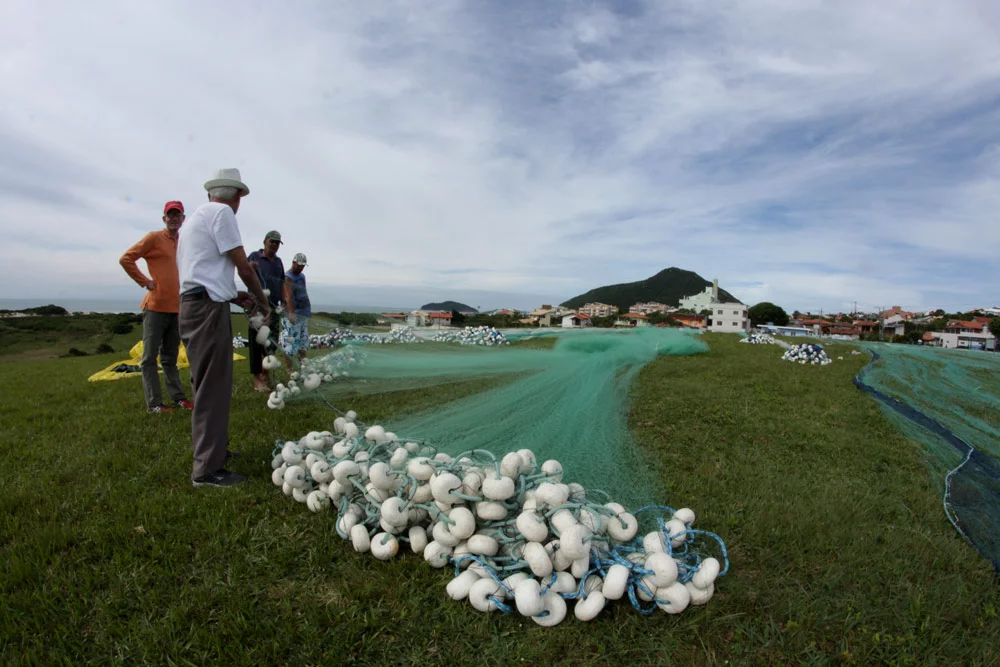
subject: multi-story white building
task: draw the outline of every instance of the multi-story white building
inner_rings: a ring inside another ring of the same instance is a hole
[[[703,292],[680,299],[679,308],[691,310],[696,313],[700,313],[702,310],[711,309],[713,305],[719,303],[718,284],[718,280],[713,280],[713,285],[705,287]]]
[[[930,332],[930,336],[932,340],[937,342],[940,347],[951,349],[960,349],[983,350],[995,351],[997,347],[997,341],[988,330],[984,333],[964,333]]]
[[[606,317],[617,314],[619,310],[618,307],[606,304],[596,302],[594,303],[588,303],[579,308],[576,312],[593,317]]]
[[[668,308],[666,304],[655,302],[649,302],[645,303],[637,303],[632,305],[629,309],[629,314],[638,314],[647,315],[654,312],[667,312]]]
[[[745,304],[733,303],[716,303],[711,306],[712,313],[709,318],[710,322],[708,330],[712,332],[747,332],[751,329],[748,315],[748,308]]]

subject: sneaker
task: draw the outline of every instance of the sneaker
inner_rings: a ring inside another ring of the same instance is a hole
[[[183,399],[175,403],[181,408],[190,410],[193,409],[194,405],[190,400]]]
[[[232,472],[225,469],[221,469],[213,473],[209,474],[196,479],[192,482],[194,487],[208,486],[219,487],[224,487],[236,485],[246,481],[245,477],[237,473]]]
[[[165,413],[172,412],[173,408],[166,407],[166,406],[161,405],[153,407],[147,409],[147,413]]]

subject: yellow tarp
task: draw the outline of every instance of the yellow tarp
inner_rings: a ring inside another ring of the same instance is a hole
[[[87,379],[91,382],[117,380],[123,378],[141,376],[141,369],[140,364],[143,352],[143,342],[139,341],[129,350],[130,358],[126,360],[115,362],[104,369],[95,373]],[[184,346],[182,342],[179,346],[177,364],[177,368],[187,368],[189,364]],[[234,353],[233,360],[244,360],[244,356]]]

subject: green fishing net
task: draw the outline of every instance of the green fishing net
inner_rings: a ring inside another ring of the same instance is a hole
[[[865,342],[864,347],[876,355],[871,365],[856,378],[856,384],[874,394],[883,404],[889,417],[910,439],[922,443],[931,471],[942,482],[944,509],[953,524],[996,568],[1000,569],[1000,355],[984,352]]]
[[[692,355],[709,349],[694,333],[668,329],[646,328],[626,330],[547,331],[541,334],[558,338],[549,350],[512,345],[498,348],[432,344],[364,346],[358,362],[346,367],[337,360],[344,350],[310,361],[312,368],[347,368],[347,378],[321,386],[316,392],[303,392],[288,400],[309,400],[317,395],[338,408],[349,409],[351,396],[426,387],[478,378],[500,378],[490,389],[384,424],[401,438],[427,441],[444,453],[454,454],[473,449],[486,449],[498,456],[525,448],[533,450],[540,461],[555,458],[563,464],[568,478],[590,489],[601,489],[626,506],[636,507],[666,500],[633,440],[626,421],[628,393],[632,380],[643,366],[661,355]]]

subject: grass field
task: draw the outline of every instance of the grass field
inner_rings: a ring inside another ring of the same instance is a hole
[[[238,362],[230,435],[241,456],[232,467],[254,481],[232,489],[192,489],[189,479],[191,452],[187,414],[146,415],[137,378],[89,385],[89,375],[123,354],[0,364],[0,443],[0,662],[32,664],[142,663],[175,664],[541,664],[746,664],[829,663],[998,664],[1000,596],[991,569],[951,528],[941,510],[941,490],[922,460],[920,449],[893,429],[876,405],[849,382],[866,358],[852,355],[825,368],[782,363],[776,347],[737,345],[735,335],[705,335],[712,351],[693,357],[660,359],[643,370],[633,390],[629,419],[636,438],[649,454],[672,503],[696,509],[697,525],[725,538],[733,565],[710,604],[673,617],[659,613],[647,619],[620,602],[589,625],[571,618],[551,630],[519,617],[481,614],[444,596],[448,575],[411,556],[385,564],[355,553],[335,533],[332,514],[313,515],[281,494],[269,481],[273,441],[329,427],[334,415],[319,403],[298,403],[272,413],[252,391],[246,362]],[[391,424],[396,417],[476,390],[476,383],[358,398],[351,405],[366,422]]]

